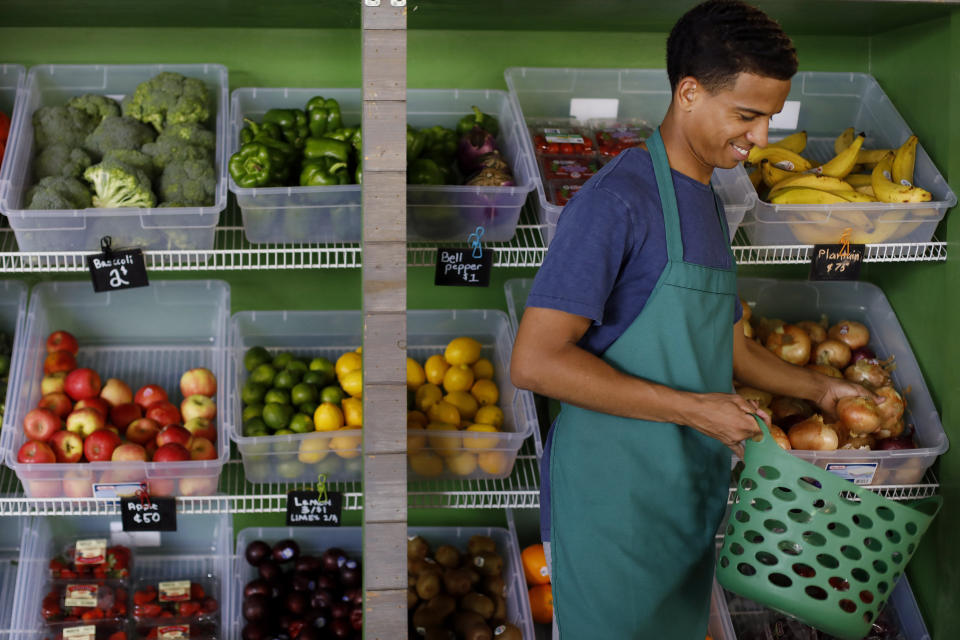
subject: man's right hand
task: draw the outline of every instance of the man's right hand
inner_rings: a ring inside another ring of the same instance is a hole
[[[753,415],[759,415],[769,426],[770,418],[765,412],[761,411],[755,402],[748,400],[737,394],[708,393],[706,394],[691,394],[691,401],[683,410],[684,423],[700,432],[721,442],[742,458],[743,454],[743,441],[760,434],[761,431]]]

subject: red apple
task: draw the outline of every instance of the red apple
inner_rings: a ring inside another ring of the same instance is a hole
[[[65,418],[73,409],[73,403],[65,393],[61,392],[55,392],[43,396],[36,407],[49,410],[60,418]]]
[[[142,408],[138,405],[132,402],[128,402],[111,407],[109,414],[110,422],[117,426],[121,431],[126,429],[131,423],[143,417]]]
[[[60,371],[49,375],[44,376],[41,382],[41,391],[42,395],[48,395],[52,393],[63,392],[65,391],[65,379],[67,372]]]
[[[77,355],[79,347],[77,339],[71,333],[61,330],[51,332],[46,341],[46,348],[48,353],[59,351],[67,351],[74,355]]]
[[[199,495],[210,495],[216,492],[218,483],[217,477],[205,477],[188,477],[180,480],[179,485],[180,495],[186,496]]]
[[[145,472],[141,465],[135,465],[136,468],[130,469],[111,469],[102,473],[97,481],[100,483],[140,483],[146,481]],[[118,489],[117,495],[121,497],[133,497],[137,491],[126,488],[122,494]]]
[[[33,441],[29,441],[20,447],[17,456],[18,463],[56,463],[56,455],[50,446],[43,442]]]
[[[152,478],[148,480],[148,491],[151,496],[169,496],[173,495],[176,485],[176,480],[167,478]]]
[[[188,447],[189,443],[193,436],[190,431],[177,424],[164,426],[158,434],[156,438],[157,446],[162,447],[169,443],[177,443],[184,447]]]
[[[26,495],[32,498],[49,498],[62,496],[61,482],[58,480],[27,480],[23,482]]]
[[[193,437],[188,446],[188,450],[190,451],[191,459],[196,460],[215,460],[217,457],[216,446],[209,440],[202,437]]]
[[[74,463],[79,462],[83,455],[83,440],[79,434],[66,430],[61,430],[54,434],[51,443],[56,457],[56,461],[62,463]]]
[[[125,435],[128,440],[134,443],[146,446],[149,443],[155,439],[160,430],[160,426],[156,421],[149,418],[139,418],[130,423],[126,429]]]
[[[46,355],[44,362],[44,372],[46,376],[57,372],[69,372],[76,369],[77,365],[76,359],[74,355],[68,351],[57,351]]]
[[[184,398],[194,395],[201,395],[210,397],[215,395],[217,390],[217,383],[214,374],[206,368],[195,368],[186,372],[181,376],[180,383],[181,392]]]
[[[71,470],[66,472],[63,481],[63,494],[68,497],[77,498],[89,498],[93,496],[92,485],[92,478],[88,470]]]
[[[165,390],[158,385],[152,384],[148,384],[138,390],[134,396],[134,402],[145,409],[154,403],[168,401],[168,396]]]
[[[144,446],[149,460],[153,460],[153,457],[158,448],[155,437],[153,438],[143,445]]]
[[[111,424],[107,423],[106,425],[105,423],[104,429],[111,431],[113,433],[119,437],[120,437],[121,434],[119,429],[115,426]]]
[[[69,372],[65,380],[65,391],[73,400],[79,400],[96,397],[99,393],[101,388],[101,382],[99,376],[96,371],[88,368],[79,368]]]
[[[170,442],[159,446],[153,457],[153,462],[176,462],[190,460],[191,458],[189,450],[184,445],[174,442]]]
[[[91,407],[83,407],[85,408],[76,409],[67,416],[66,425],[67,430],[79,434],[85,438],[89,436],[98,430],[102,430],[105,426],[105,418],[98,410]]]
[[[127,442],[118,446],[113,450],[111,457],[111,461],[146,461],[147,457],[146,450],[139,444]]]
[[[98,462],[111,460],[113,452],[121,443],[120,437],[108,429],[98,429],[84,439],[84,455],[89,462]]]
[[[129,386],[121,380],[114,378],[109,378],[103,386],[100,392],[100,397],[106,401],[111,406],[115,406],[133,402],[133,394]]]
[[[216,442],[217,436],[217,431],[212,421],[206,418],[194,418],[187,421],[183,426],[195,437],[206,438],[212,442]]]
[[[77,402],[74,407],[74,410],[87,407],[95,409],[103,416],[105,420],[109,417],[110,405],[103,399],[99,397],[92,397],[83,399]]]
[[[24,432],[28,439],[42,442],[46,442],[50,440],[56,432],[62,428],[60,417],[49,409],[39,408],[32,410],[25,415],[23,422]]]
[[[195,418],[204,418],[211,420],[216,417],[216,406],[214,401],[210,398],[203,395],[195,394],[185,398],[181,404],[180,408],[181,416],[184,421],[188,421]]]
[[[146,417],[156,420],[161,426],[174,425],[178,425],[182,422],[179,410],[175,405],[167,401],[158,402],[149,406],[146,411]]]

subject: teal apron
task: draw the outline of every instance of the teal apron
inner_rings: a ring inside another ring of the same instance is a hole
[[[557,626],[563,640],[594,638],[653,640],[703,640],[706,631],[714,565],[714,538],[724,512],[730,479],[730,449],[688,426],[623,418],[564,404],[556,421],[549,454],[552,579]],[[638,317],[601,357],[620,371],[669,387],[690,392],[732,392],[733,322],[737,297],[735,269],[717,269],[684,262],[680,223],[671,171],[659,130],[646,142],[652,158],[662,206],[668,252],[667,265]],[[724,234],[727,228],[718,207]]]

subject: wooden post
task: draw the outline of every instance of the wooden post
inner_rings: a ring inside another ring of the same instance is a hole
[[[362,267],[363,304],[364,418],[364,515],[363,519],[364,613],[364,638],[368,640],[407,640],[407,603],[406,536],[407,518],[406,445],[406,9],[403,0],[362,0],[363,172],[362,203],[363,226]]]

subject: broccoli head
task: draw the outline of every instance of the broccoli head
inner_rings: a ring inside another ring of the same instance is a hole
[[[210,99],[208,91],[203,82],[195,78],[189,78],[174,72],[163,72],[138,85],[130,99],[123,103],[123,113],[151,125],[160,133],[169,125],[181,123],[205,123],[210,117]]]
[[[84,178],[92,184],[95,193],[92,199],[93,206],[101,208],[152,207],[157,203],[151,188],[151,183],[145,172],[115,159],[104,161],[87,169],[84,173]]]
[[[148,126],[133,118],[116,116],[110,116],[103,119],[86,139],[84,145],[86,150],[98,160],[108,151],[118,149],[131,149],[138,150],[145,144],[153,141],[156,133]]]
[[[150,156],[140,151],[131,149],[116,149],[105,152],[103,159],[105,161],[115,160],[143,171],[152,182],[159,174],[158,168]]]
[[[72,147],[83,147],[85,139],[96,127],[99,121],[82,110],[64,105],[49,107],[40,107],[34,113],[32,119],[34,130],[34,137],[38,149],[42,149],[52,144],[59,143]]]
[[[152,157],[156,166],[162,170],[170,163],[189,160],[200,160],[211,163],[213,156],[211,151],[204,147],[192,144],[180,138],[161,134],[156,141],[144,145],[140,150]]]
[[[50,176],[63,176],[77,178],[81,177],[85,169],[91,165],[91,159],[82,149],[70,147],[61,143],[55,143],[44,148],[34,159],[33,169],[35,178],[40,179]]]
[[[76,178],[65,176],[47,176],[42,179],[26,193],[26,199],[28,203],[27,209],[43,210],[62,209],[83,209],[91,206],[91,195],[87,186]]]
[[[161,177],[158,191],[161,202],[172,202],[179,203],[185,206],[208,206],[213,204],[216,185],[216,176],[214,168],[210,162],[202,160],[184,160],[170,163],[166,166]]]
[[[83,95],[74,97],[67,101],[66,105],[82,111],[86,113],[98,122],[107,117],[120,115],[120,106],[118,102],[106,96],[97,94],[85,94]]]
[[[165,138],[171,138],[205,148],[212,152],[215,150],[216,137],[213,132],[196,123],[178,123],[167,126],[158,137],[158,140]]]

